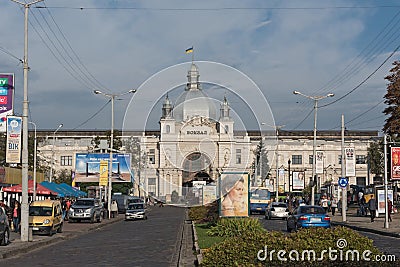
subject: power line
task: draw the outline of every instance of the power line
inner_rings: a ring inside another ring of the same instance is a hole
[[[14,58],[15,59],[16,59],[21,63],[23,63],[23,60],[14,55],[10,52],[5,49],[6,48],[0,47],[0,51],[1,51],[10,56]]]
[[[111,99],[109,100],[96,112],[90,117],[86,120],[71,130],[75,130],[79,128],[84,125],[89,121],[99,114],[108,104],[109,103],[111,102]]]

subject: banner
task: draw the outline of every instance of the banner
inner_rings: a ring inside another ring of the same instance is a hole
[[[203,203],[201,204],[205,205],[214,202],[217,198],[217,192],[216,187],[217,186],[213,185],[202,186],[203,192]]]
[[[222,173],[220,177],[219,184],[219,194],[221,198],[220,205],[220,217],[247,217],[249,214],[249,177],[247,173]]]
[[[107,186],[108,182],[108,161],[102,160],[101,159],[99,169],[100,167],[99,174],[100,172],[99,186]]]
[[[316,174],[323,174],[323,152],[321,151],[316,151]]]
[[[345,156],[346,158],[345,163],[346,167],[346,171],[345,175],[346,177],[355,176],[355,157],[354,148],[345,148]]]
[[[9,116],[13,115],[13,103],[14,97],[13,99],[14,91],[14,74],[8,74],[0,73],[0,132],[6,132],[7,119],[7,116]]]
[[[105,161],[109,162],[110,154],[106,153],[76,153],[75,174],[75,182],[99,182],[100,176],[100,162]],[[131,155],[127,154],[116,153],[113,154],[112,171],[112,182],[131,182]]]
[[[6,156],[6,161],[7,163],[18,164],[21,162],[21,151],[22,143],[21,145],[22,127],[22,117],[10,116],[8,116],[6,121],[7,123],[7,133]]]
[[[304,188],[305,181],[304,180],[304,172],[292,172],[292,189],[295,190],[303,190]]]
[[[400,180],[400,147],[391,147],[391,179],[394,180]]]

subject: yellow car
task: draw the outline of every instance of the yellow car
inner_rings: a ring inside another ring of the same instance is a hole
[[[63,222],[61,202],[57,200],[52,200],[46,199],[48,200],[35,201],[30,204],[29,211],[29,227],[32,228],[33,233],[38,233],[43,234],[52,235],[57,232],[61,234],[63,226]]]

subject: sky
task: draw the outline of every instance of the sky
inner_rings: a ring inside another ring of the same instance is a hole
[[[219,103],[225,95],[233,112],[247,129],[260,127],[267,130],[282,125],[284,130],[312,130],[314,125],[314,101],[306,97],[325,96],[332,92],[335,96],[318,100],[317,119],[317,130],[340,130],[341,117],[344,113],[346,130],[381,130],[385,120],[383,104],[387,83],[384,77],[389,75],[392,63],[400,57],[396,47],[400,45],[400,3],[396,1],[365,1],[357,0],[335,1],[304,0],[256,1],[154,1],[115,0],[111,1],[46,0],[31,7],[29,14],[28,62],[30,69],[28,77],[29,119],[41,130],[55,130],[61,122],[64,130],[110,129],[111,125],[111,108],[110,97],[94,94],[93,89],[114,96],[114,128],[159,129],[158,119],[161,115],[161,104],[167,93],[173,102],[183,89],[192,58],[198,66],[204,91]],[[0,73],[14,73],[16,82],[14,103],[16,115],[22,115],[23,87],[23,67],[19,60],[24,58],[24,12],[20,5],[10,0],[2,0],[0,4],[0,21],[2,37],[0,41]],[[137,93],[118,96],[131,89],[137,89]],[[194,54],[185,54],[185,49],[193,46]],[[246,123],[250,113],[251,117],[255,123]],[[292,94],[295,89],[306,96]]]

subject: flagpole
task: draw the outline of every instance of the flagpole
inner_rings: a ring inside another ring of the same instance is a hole
[[[192,46],[192,65],[194,62],[194,46]]]

